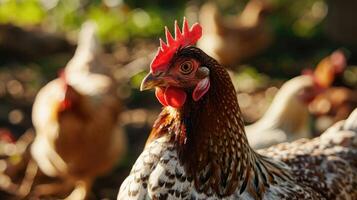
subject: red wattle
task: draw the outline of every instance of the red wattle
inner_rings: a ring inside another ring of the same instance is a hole
[[[164,106],[170,106],[176,108],[178,108],[182,106],[185,102],[187,96],[183,89],[179,89],[181,88],[171,87],[163,88],[157,87],[155,93],[156,96],[159,102]]]
[[[177,108],[181,107],[185,102],[187,96],[184,90],[183,90],[179,88],[173,87],[167,87],[164,94],[165,99],[168,105],[172,107]]]
[[[168,106],[168,105],[164,97],[164,92],[165,88],[156,87],[155,94],[159,102],[164,106]]]
[[[73,104],[72,105],[72,101],[67,99],[63,99],[65,100],[61,100],[63,101],[61,102],[60,103],[59,111],[63,112],[64,111],[71,109]]]

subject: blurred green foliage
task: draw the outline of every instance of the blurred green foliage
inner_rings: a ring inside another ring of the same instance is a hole
[[[158,4],[152,3],[150,5],[149,1],[132,1],[124,2],[120,0],[28,0],[2,0],[0,3],[0,23],[11,23],[21,26],[32,25],[39,25],[43,26],[48,30],[55,32],[70,32],[79,29],[80,25],[86,20],[93,20],[98,24],[99,34],[103,42],[124,41],[137,37],[151,37],[155,35],[161,34],[163,25],[167,21],[172,22],[174,18],[182,14],[183,8],[183,3],[178,3],[170,5],[170,9],[163,9],[159,6],[164,4],[164,1],[157,1]]]
[[[83,22],[88,19],[93,20],[98,23],[100,37],[104,42],[121,41],[125,41],[135,37],[151,37],[162,33],[162,28],[164,24],[171,24],[174,19],[180,19],[184,12],[184,9],[188,1],[170,1],[170,4],[163,0],[144,0],[142,1],[136,0],[32,0],[0,0],[0,23],[11,23],[22,26],[25,25],[41,25],[52,31],[70,32],[78,29]],[[301,0],[297,1],[279,0],[267,0],[274,9],[274,14],[270,20],[272,26],[282,34],[291,33],[297,36],[306,37],[311,37],[319,30],[318,26],[326,14],[327,8],[323,0]],[[244,7],[246,0],[239,1],[229,0],[217,0],[218,5],[228,13],[235,13]],[[199,4],[205,1],[195,1]]]
[[[138,73],[134,76],[131,79],[131,84],[133,88],[140,88],[140,85],[143,79],[146,76],[147,72],[145,71],[141,71],[143,72]]]
[[[180,1],[174,0],[169,2],[165,0],[0,0],[0,23],[10,23],[21,26],[40,26],[47,31],[64,33],[68,36],[75,36],[82,23],[87,20],[94,20],[98,25],[98,30],[101,41],[105,43],[125,42],[134,40],[138,38],[156,38],[164,35],[163,26],[167,25],[171,30],[175,19],[181,20],[188,2],[198,6],[207,1],[203,0]],[[323,22],[328,10],[325,0],[301,0],[297,1],[285,0],[266,0],[271,7],[266,16],[269,25],[274,30],[275,41],[271,47],[263,54],[256,57],[247,63],[257,68],[261,72],[277,77],[290,77],[300,73],[301,68],[312,67],[322,58],[341,46],[326,39],[323,33]],[[216,0],[217,4],[224,15],[234,15],[242,11],[248,0]]]
[[[277,32],[283,36],[288,36],[290,35],[305,38],[310,38],[320,33],[321,29],[321,23],[327,13],[327,6],[325,0],[300,0],[296,1],[286,0],[265,0],[269,6],[270,10],[273,14],[269,16],[269,23]],[[241,0],[237,1],[233,0],[216,0],[216,1],[220,8],[222,10],[226,13],[234,15],[238,12],[242,11],[249,0]]]
[[[4,1],[0,1],[0,23],[13,23],[18,25],[35,24],[41,23],[45,16],[45,12],[42,8],[38,0],[25,0],[21,1],[13,0],[2,0]]]
[[[325,17],[327,13],[327,6],[324,0],[310,0],[294,1],[280,0],[276,0],[278,9],[277,15],[274,15],[275,19],[275,22],[280,23],[280,29],[290,30],[296,36],[304,38],[310,38],[314,36],[319,33],[320,33],[321,29],[321,22]]]

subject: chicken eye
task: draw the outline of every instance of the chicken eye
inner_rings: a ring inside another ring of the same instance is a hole
[[[190,61],[187,61],[183,62],[180,66],[180,72],[185,75],[190,74],[193,70],[193,63]]]

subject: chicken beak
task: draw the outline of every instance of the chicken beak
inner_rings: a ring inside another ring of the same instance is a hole
[[[154,87],[162,85],[163,81],[163,79],[159,76],[154,76],[150,71],[150,73],[146,75],[146,76],[141,83],[140,90],[141,91],[148,90],[154,88]]]

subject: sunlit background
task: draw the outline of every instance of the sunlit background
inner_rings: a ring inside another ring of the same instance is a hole
[[[0,199],[12,198],[23,178],[27,162],[30,156],[27,148],[33,139],[34,131],[31,120],[32,103],[39,89],[52,79],[56,78],[59,70],[65,66],[74,53],[80,28],[85,21],[92,20],[97,24],[98,29],[97,33],[102,47],[101,61],[110,68],[114,77],[118,82],[118,94],[123,100],[124,110],[119,117],[128,139],[128,152],[124,160],[117,165],[111,174],[97,179],[92,190],[92,199],[115,199],[120,184],[128,174],[134,161],[142,150],[153,123],[160,111],[160,105],[156,100],[152,92],[139,92],[140,81],[148,70],[151,59],[159,44],[158,37],[164,37],[164,25],[168,26],[172,31],[174,19],[182,22],[183,16],[187,17],[190,24],[199,21],[203,25],[204,31],[212,28],[212,21],[203,22],[204,16],[210,16],[214,14],[212,9],[201,9],[208,4],[204,0],[181,1],[151,0],[0,0],[0,190]],[[334,99],[324,99],[310,106],[312,117],[310,124],[311,129],[318,134],[336,121],[336,116],[342,112],[345,117],[357,104],[357,2],[352,0],[341,1],[325,0],[266,0],[259,13],[254,7],[250,10],[246,7],[248,0],[219,0],[212,3],[226,27],[245,26],[252,28],[246,33],[229,33],[245,42],[235,42],[233,38],[229,45],[223,44],[223,51],[237,53],[233,57],[221,60],[230,69],[230,73],[238,93],[239,102],[247,125],[259,119],[266,110],[281,85],[291,78],[301,74],[303,69],[314,69],[319,61],[337,49],[343,50],[347,58],[347,66],[344,72],[337,77],[333,86],[344,87],[350,91],[348,98],[339,105],[334,105]],[[204,45],[214,45],[215,39]],[[237,17],[244,11],[244,17]]]

